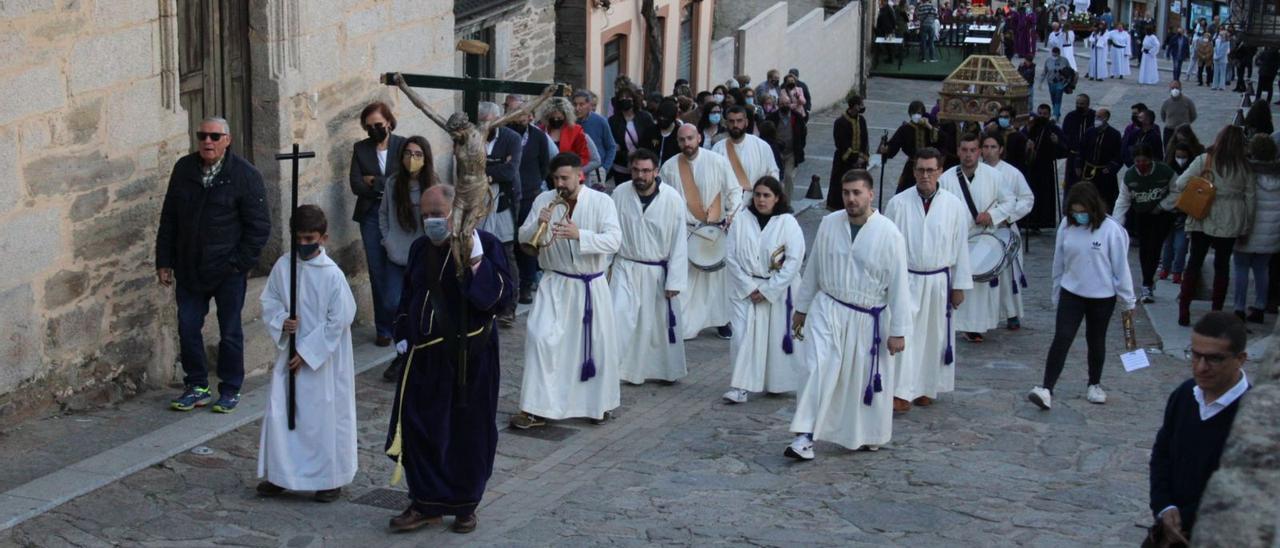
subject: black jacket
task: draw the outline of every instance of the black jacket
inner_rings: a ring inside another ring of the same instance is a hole
[[[193,291],[204,291],[214,288],[230,275],[246,273],[257,265],[260,253],[270,235],[271,223],[262,177],[257,168],[228,150],[224,158],[222,168],[209,189],[202,186],[202,161],[197,152],[178,159],[172,171],[162,209],[156,244],[156,268],[173,268],[178,285]]]
[[[358,222],[362,221],[369,211],[377,211],[383,195],[385,186],[388,182],[393,182],[401,164],[401,151],[407,139],[401,136],[392,134],[388,143],[386,167],[385,173],[380,172],[375,142],[368,138],[359,141],[354,145],[349,175],[349,187],[357,199],[353,215],[353,221]],[[362,181],[366,174],[374,177],[372,189]]]
[[[791,115],[792,124],[791,125],[792,130],[791,151],[785,151],[792,153],[795,165],[798,166],[803,163],[805,158],[804,154],[807,138],[807,119],[794,110]],[[774,112],[767,115],[766,119],[774,123],[777,128],[781,131],[781,110],[775,110]]]
[[[615,166],[629,167],[626,127],[627,123],[625,117],[618,111],[607,120],[614,138],[618,145],[614,161]],[[642,139],[656,124],[652,117],[649,113],[637,108],[633,121],[635,128],[635,135],[636,139]],[[638,147],[647,147],[642,143],[636,142]],[[654,153],[658,151],[653,148]]]
[[[518,222],[522,224],[530,209],[535,198],[547,188],[545,181],[549,172],[550,152],[547,145],[548,138],[543,131],[533,126],[527,126],[526,134],[516,134],[524,140],[519,171],[521,186]]]

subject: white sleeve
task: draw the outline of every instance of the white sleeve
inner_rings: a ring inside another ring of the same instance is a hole
[[[1131,272],[1128,261],[1129,239],[1127,232],[1116,221],[1112,226],[1108,236],[1110,260],[1113,272],[1114,284],[1117,300],[1123,310],[1131,310],[1135,308],[1136,302]]]

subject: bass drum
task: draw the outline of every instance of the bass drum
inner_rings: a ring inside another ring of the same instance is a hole
[[[968,241],[970,258],[970,264],[974,281],[981,283],[988,282],[998,276],[1005,264],[1007,256],[1005,252],[1006,244],[994,234],[986,232],[970,236]]]
[[[722,269],[726,266],[727,244],[727,234],[721,226],[716,224],[702,224],[690,232],[687,242],[687,253],[690,264],[701,271],[714,272]]]

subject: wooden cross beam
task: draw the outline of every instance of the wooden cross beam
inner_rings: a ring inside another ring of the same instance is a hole
[[[455,90],[463,92],[464,110],[473,123],[478,121],[478,107],[481,93],[512,93],[533,96],[539,96],[550,84],[546,83],[503,80],[472,77],[459,77],[413,74],[400,74],[408,86],[418,88]],[[395,73],[386,73],[380,76],[380,82],[389,86],[396,86]]]

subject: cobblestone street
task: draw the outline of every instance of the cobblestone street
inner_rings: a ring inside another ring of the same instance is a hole
[[[319,504],[302,495],[260,500],[254,492],[259,425],[257,421],[204,443],[212,453],[184,452],[0,533],[0,546],[242,546],[631,545],[672,544],[996,546],[1135,546],[1152,518],[1147,508],[1147,458],[1169,391],[1189,376],[1180,348],[1146,313],[1136,315],[1139,343],[1150,351],[1152,367],[1125,374],[1118,357],[1123,350],[1119,314],[1115,314],[1103,383],[1110,397],[1106,406],[1086,403],[1083,334],[1073,348],[1051,411],[1042,411],[1026,401],[1025,392],[1039,382],[1052,333],[1053,309],[1049,296],[1053,239],[1049,233],[1031,238],[1025,260],[1028,283],[1021,331],[992,331],[984,344],[957,343],[956,389],[931,406],[895,418],[893,442],[878,452],[853,452],[819,442],[815,462],[797,462],[783,457],[795,397],[754,396],[747,404],[727,405],[719,399],[729,382],[728,343],[706,333],[686,345],[691,375],[673,386],[623,386],[618,419],[596,427],[585,421],[565,421],[528,433],[507,431],[506,420],[517,408],[524,340],[524,316],[502,335],[503,359],[498,457],[474,534],[461,537],[438,526],[406,535],[389,534],[386,521],[404,509],[403,485],[388,487],[393,465],[382,453],[393,386],[380,380],[380,366],[357,377],[361,472],[337,503]],[[932,104],[939,82],[872,79],[867,106],[872,142],[901,122],[912,97]],[[1143,101],[1156,110],[1167,95],[1165,86],[1139,87],[1127,81],[1083,84],[1097,105],[1114,107],[1113,122],[1122,128],[1131,103]],[[810,124],[809,157],[796,176],[797,192],[804,192],[811,173],[821,174],[825,186],[832,149],[830,129],[837,112],[825,111]],[[1186,92],[1201,107],[1196,132],[1207,143],[1240,103],[1237,95],[1194,86]],[[798,216],[810,242],[824,210],[818,205]],[[886,177],[897,177],[901,158],[886,166]],[[1158,294],[1168,301],[1176,290],[1165,284]]]

